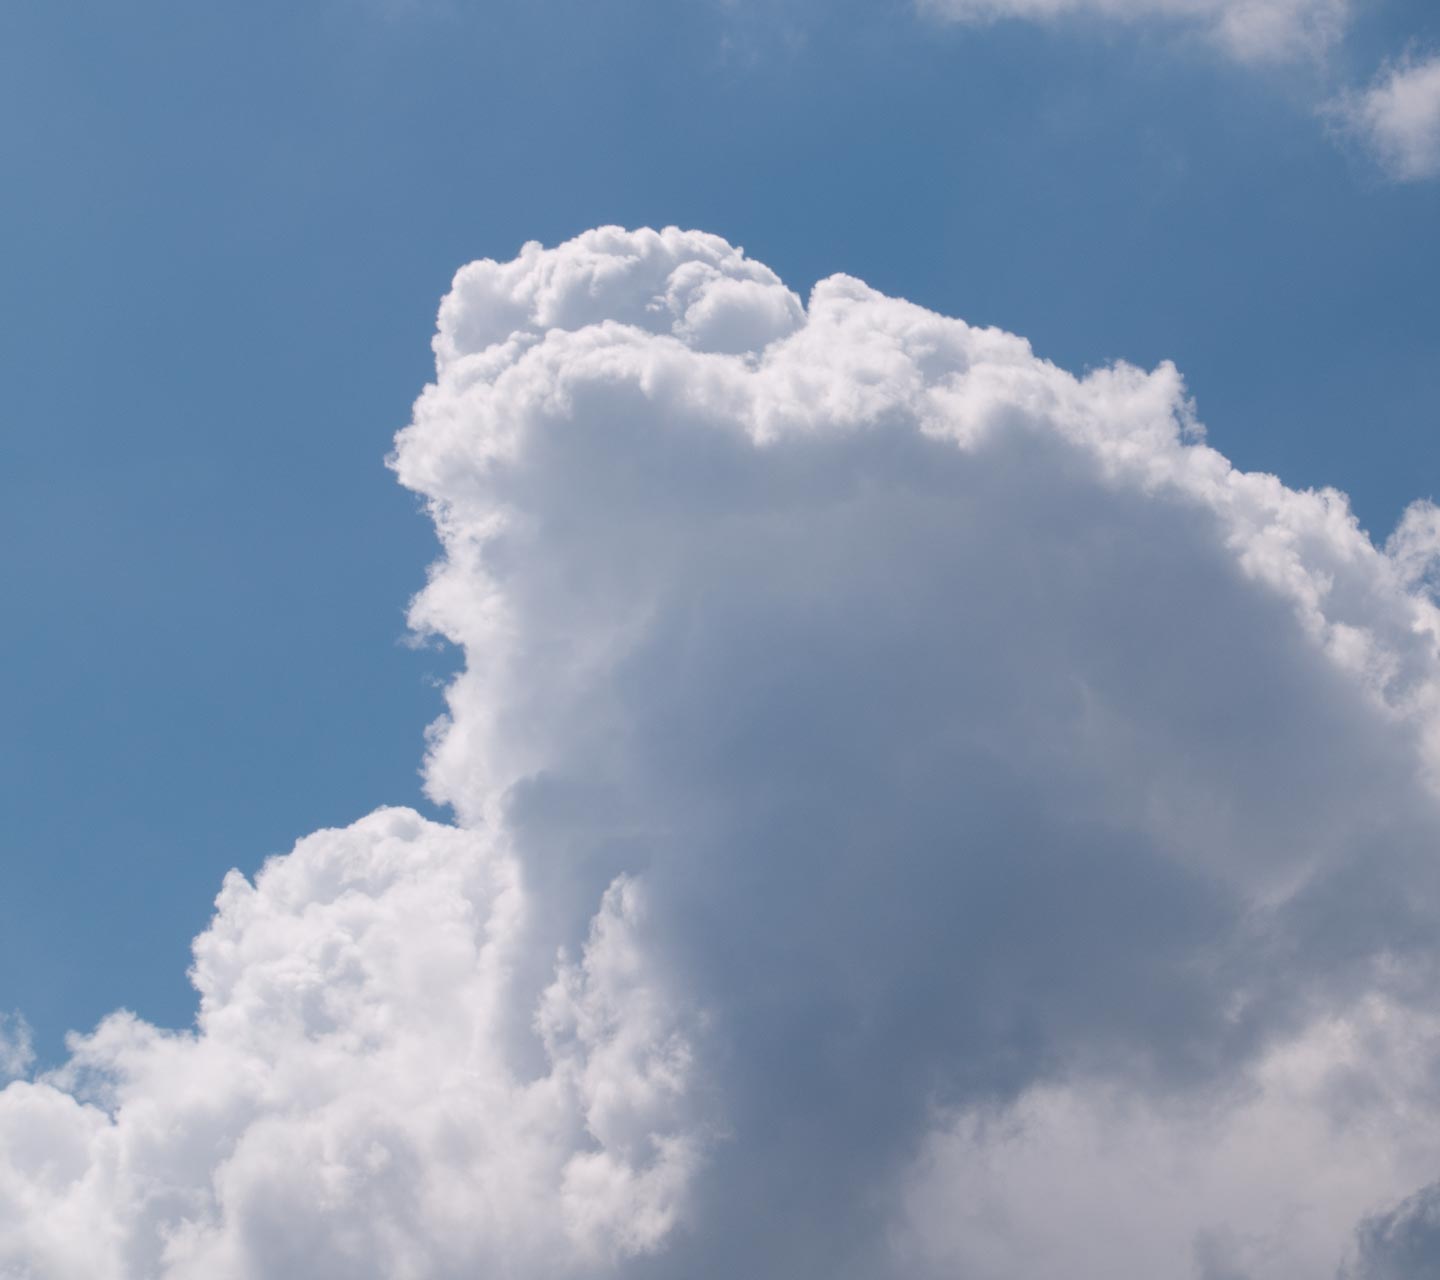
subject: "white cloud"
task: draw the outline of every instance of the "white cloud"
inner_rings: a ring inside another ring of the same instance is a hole
[[[1424,1219],[1413,1198],[1440,1176],[1435,1024],[1440,614],[1426,593],[1433,518],[1419,507],[1384,551],[1370,544],[1337,492],[1292,492],[1273,477],[1238,472],[1203,442],[1175,369],[1103,368],[1079,380],[1036,357],[1022,338],[940,317],[837,275],[801,303],[774,275],[713,236],[603,229],[563,246],[463,268],[441,310],[436,377],[396,444],[396,474],[429,502],[444,547],[412,618],[465,650],[426,764],[431,794],[456,810],[454,829],[394,809],[305,840],[250,885],[233,876],[195,953],[202,1012],[194,1034],[165,1035],[120,1014],[80,1041],[62,1072],[0,1092],[0,1274],[47,1277],[536,1276],[920,1278],[974,1266],[1019,1280],[1046,1280],[1065,1257],[1110,1280],[1290,1276],[1402,1256]]]
[[[253,886],[235,873],[226,881],[212,926],[196,940],[194,979],[202,1001],[194,1033],[164,1033],[120,1012],[72,1044],[72,1058],[60,1072],[0,1093],[0,1275],[44,1277],[392,1277],[501,1273],[556,1275],[655,1246],[679,1210],[697,1146],[672,1120],[687,1085],[685,1042],[633,935],[644,908],[638,889],[621,881],[605,896],[582,956],[561,966],[538,1006],[542,1052],[530,1063],[528,1027],[514,1025],[513,970],[526,944],[525,908],[514,861],[481,837],[390,808],[343,830],[316,833],[264,868]]]
[[[1420,61],[1407,60],[1386,69],[1368,90],[1343,97],[1330,107],[1330,115],[1345,130],[1362,141],[1392,176],[1401,180],[1421,180],[1440,176],[1440,56]]]
[[[1162,21],[1203,31],[1234,56],[1250,62],[1320,54],[1343,34],[1349,16],[1349,0],[918,0],[924,10],[961,22],[985,22],[1010,18],[1045,23],[1080,18],[1132,23]]]

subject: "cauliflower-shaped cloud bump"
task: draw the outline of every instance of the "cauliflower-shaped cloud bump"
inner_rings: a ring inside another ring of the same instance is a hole
[[[515,864],[478,834],[433,823],[408,810],[387,808],[348,828],[312,834],[250,882],[232,872],[211,926],[194,944],[200,1012],[193,1033],[163,1033],[119,1012],[77,1042],[63,1071],[0,1093],[0,1274],[43,1277],[424,1276],[496,1271],[553,1274],[653,1247],[674,1219],[695,1154],[690,1137],[669,1125],[687,1081],[683,1040],[638,960],[632,926],[643,909],[637,889],[620,882],[600,906],[592,937],[574,964],[561,964],[542,1000],[544,1059],[527,1067],[508,1002],[526,914]]]
[[[653,334],[673,333],[697,349],[738,353],[756,350],[794,330],[803,318],[799,300],[773,273],[718,237],[676,231],[630,233],[607,227],[587,233],[568,243],[563,254],[547,252],[536,242],[527,243],[513,262],[479,261],[460,270],[443,305],[435,349],[442,372],[454,362],[510,343],[532,341],[551,330],[573,331],[608,322],[631,324]]]

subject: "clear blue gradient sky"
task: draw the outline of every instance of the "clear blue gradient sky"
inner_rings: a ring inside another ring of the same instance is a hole
[[[1075,371],[1115,358],[1180,365],[1215,445],[1241,466],[1348,491],[1365,526],[1382,538],[1408,500],[1440,492],[1440,183],[1392,184],[1359,149],[1331,137],[1316,107],[1406,47],[1440,43],[1440,13],[1426,0],[1371,5],[1329,65],[1247,68],[1170,29],[938,25],[899,3],[628,2],[199,4],[21,0],[0,10],[0,324],[0,578],[7,606],[0,651],[0,1009],[23,1009],[51,1060],[63,1034],[122,1004],[166,1025],[189,1021],[186,956],[226,868],[251,869],[308,830],[349,821],[381,802],[421,804],[417,768],[449,654],[403,647],[404,609],[435,549],[431,529],[381,463],[432,366],[426,339],[454,268],[604,223],[699,226],[741,244],[799,289],[837,270],[944,312],[1024,333],[1041,354]]]

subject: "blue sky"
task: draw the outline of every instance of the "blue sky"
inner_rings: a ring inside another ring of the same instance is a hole
[[[1440,511],[1412,501],[1440,496],[1440,12],[1430,0],[1355,2],[1341,36],[1316,44],[1294,16],[1334,17],[1344,0],[319,0],[242,4],[22,0],[0,10],[0,410],[0,808],[0,1084],[0,1225],[0,1267],[42,1279],[446,1275],[1032,1280],[1421,1279],[1440,1254],[1440,1017],[1434,1009],[1440,833]],[[1318,486],[1343,489],[1375,547],[1353,532]],[[1191,395],[1213,452],[1185,431]]]
[[[456,264],[609,223],[717,229],[800,288],[835,270],[942,311],[1027,334],[1041,355],[1076,370],[1109,360],[1177,361],[1216,445],[1242,467],[1278,470],[1291,485],[1338,484],[1371,530],[1386,532],[1406,502],[1437,490],[1436,405],[1440,392],[1440,185],[1393,183],[1316,121],[1315,104],[1410,41],[1440,40],[1433,6],[1388,2],[1367,13],[1333,67],[1249,68],[1174,30],[1100,25],[949,27],[892,3],[374,3],[16,4],[1,16],[4,306],[3,584],[12,608],[4,637],[4,884],[0,899],[0,1005],[24,1008],[46,1046],[120,1003],[169,1023],[190,1017],[183,957],[225,867],[249,867],[314,826],[346,821],[375,801],[417,802],[420,732],[440,706],[429,679],[450,670],[445,655],[399,648],[405,606],[434,542],[381,463],[430,367],[424,333]]]
[[[250,869],[309,829],[348,821],[377,802],[418,803],[422,728],[441,708],[434,682],[454,666],[446,652],[403,648],[403,609],[435,551],[433,533],[381,463],[431,367],[425,334],[456,265],[605,223],[696,226],[724,234],[799,288],[841,269],[892,295],[1028,335],[1039,353],[1077,371],[1121,356],[1146,367],[1168,357],[1183,370],[1214,444],[1240,466],[1348,490],[1365,526],[1383,535],[1409,500],[1440,489],[1434,433],[1440,388],[1440,184],[1391,182],[1361,147],[1335,139],[1316,107],[1405,48],[1440,42],[1440,15],[1423,1],[1372,5],[1328,63],[1252,67],[1165,25],[948,26],[898,4],[528,3],[97,4],[8,5],[0,21],[4,380],[3,500],[5,853],[0,878],[0,1007],[24,1009],[44,1051],[119,1004],[170,1025],[189,1020],[186,952],[226,868]]]

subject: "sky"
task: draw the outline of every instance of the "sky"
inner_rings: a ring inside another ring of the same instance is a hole
[[[1433,550],[1440,381],[1440,16],[1426,3],[1234,2],[628,3],[312,2],[297,5],[15,4],[0,14],[3,316],[4,852],[0,872],[0,1068],[21,1080],[0,1096],[0,1274],[20,1276],[559,1275],[931,1275],[1259,1280],[1419,1277],[1440,1248],[1434,873],[1437,664]]]

